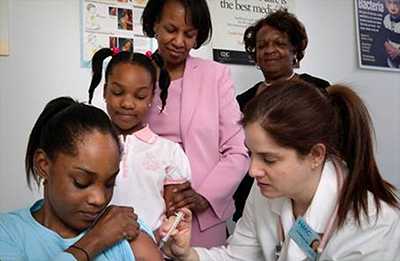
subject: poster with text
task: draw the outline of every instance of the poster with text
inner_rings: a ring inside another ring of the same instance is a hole
[[[356,19],[357,33],[358,51],[359,67],[369,69],[387,70],[400,72],[400,0],[355,0]]]
[[[147,0],[142,1],[136,0],[98,0],[94,1],[90,0],[81,0],[81,64],[82,67],[89,67],[91,59],[96,51],[102,48],[116,48],[122,51],[126,51],[145,52],[153,49],[153,40],[143,36],[142,27],[140,23],[140,19]]]
[[[243,35],[246,28],[253,24],[259,19],[264,17],[268,14],[279,9],[285,8],[290,10],[291,0],[208,0],[209,5],[213,22],[213,37],[212,41],[213,55],[214,60],[222,63],[239,64],[254,64],[254,63],[244,50]]]

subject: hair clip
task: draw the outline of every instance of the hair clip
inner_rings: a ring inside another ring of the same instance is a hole
[[[115,55],[119,53],[120,51],[120,49],[115,47],[111,48],[111,49],[113,53],[113,55]]]
[[[151,59],[152,57],[152,52],[153,51],[149,50],[145,52],[145,55],[149,58]]]

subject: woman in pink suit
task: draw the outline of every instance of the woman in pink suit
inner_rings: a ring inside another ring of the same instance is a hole
[[[196,246],[210,247],[223,244],[226,238],[226,220],[232,216],[234,209],[232,197],[233,193],[248,169],[249,161],[247,151],[244,145],[244,135],[242,127],[238,124],[240,113],[235,97],[233,85],[228,68],[221,64],[212,61],[195,58],[189,55],[191,49],[200,47],[211,35],[212,29],[209,11],[205,0],[150,0],[144,10],[142,19],[143,23],[143,29],[147,36],[157,38],[158,46],[155,62],[161,67],[165,68],[169,75],[171,82],[168,91],[168,100],[163,112],[159,112],[162,105],[160,99],[155,99],[149,116],[149,124],[155,132],[180,144],[189,158],[192,170],[192,184],[176,185],[176,191],[170,202],[169,209],[170,213],[179,208],[184,207],[190,208],[194,212],[192,242]]]

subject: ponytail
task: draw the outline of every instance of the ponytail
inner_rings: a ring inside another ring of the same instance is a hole
[[[382,201],[393,207],[399,207],[397,198],[394,192],[395,188],[381,177],[374,157],[373,144],[373,129],[370,117],[367,110],[360,97],[348,87],[339,85],[329,86],[326,93],[312,85],[300,80],[278,81],[261,93],[246,106],[241,123],[245,126],[253,122],[258,122],[265,131],[281,146],[294,149],[300,155],[305,156],[310,153],[315,144],[324,144],[326,148],[326,158],[337,157],[346,162],[348,170],[348,175],[340,192],[337,224],[339,228],[345,223],[347,215],[351,214],[359,225],[361,224],[361,217],[365,215],[368,217],[368,194],[372,194],[378,213],[381,208]]]
[[[61,97],[53,100],[48,103],[34,125],[29,137],[25,159],[25,169],[28,185],[31,189],[31,174],[33,174],[34,181],[38,184],[40,183],[40,177],[35,173],[34,160],[34,155],[36,150],[41,146],[41,142],[42,136],[46,136],[45,130],[48,122],[53,116],[67,108],[76,102],[70,97]]]
[[[339,133],[339,145],[337,149],[342,158],[347,164],[349,174],[343,187],[339,201],[338,218],[338,227],[344,224],[348,211],[352,210],[354,217],[359,225],[361,224],[361,215],[364,213],[368,219],[368,192],[372,193],[378,214],[381,208],[381,200],[394,207],[398,207],[398,199],[396,195],[394,186],[385,181],[380,174],[374,155],[373,146],[373,139],[375,136],[370,116],[366,107],[360,98],[354,91],[347,87],[338,85],[335,85],[328,88],[329,97],[332,104],[336,111],[336,129]]]
[[[168,90],[171,80],[170,81],[170,76],[168,72],[165,67],[165,65],[163,59],[157,50],[152,56],[153,61],[154,61],[159,68],[160,72],[159,79],[159,86],[161,91],[160,93],[160,97],[162,104],[160,111],[161,112],[165,109],[166,102],[168,95]]]
[[[111,60],[107,66],[105,74],[105,80],[107,81],[109,75],[117,64],[121,63],[136,64],[141,66],[147,70],[151,75],[153,86],[154,89],[156,85],[156,69],[152,61],[160,68],[159,82],[159,86],[161,90],[160,97],[162,104],[160,112],[164,110],[166,103],[168,95],[168,90],[170,83],[170,77],[168,72],[165,68],[163,59],[157,51],[149,57],[140,53],[133,53],[125,51],[120,52],[114,55],[113,51],[108,48],[102,48],[95,53],[92,59],[92,78],[89,89],[89,103],[93,102],[92,101],[94,91],[101,81],[102,77],[103,62],[107,57],[112,56]]]
[[[59,97],[49,102],[39,116],[30,134],[25,157],[25,168],[28,185],[30,189],[32,177],[39,186],[41,178],[35,170],[35,153],[38,149],[42,149],[46,154],[49,159],[53,160],[60,151],[69,155],[76,155],[77,151],[76,145],[78,141],[84,140],[86,134],[96,130],[104,134],[111,134],[121,153],[121,144],[120,146],[118,135],[106,113],[101,109],[75,101],[69,97]]]
[[[89,103],[90,105],[92,101],[95,88],[99,85],[100,82],[102,77],[102,73],[103,63],[106,58],[113,55],[113,51],[111,49],[107,48],[102,48],[95,53],[92,59],[92,78],[89,89]]]

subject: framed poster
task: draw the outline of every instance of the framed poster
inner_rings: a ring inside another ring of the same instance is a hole
[[[355,0],[356,20],[356,24],[359,66],[362,68],[382,70],[395,71],[400,72],[400,0]]]
[[[233,64],[254,64],[254,63],[244,50],[243,37],[245,29],[256,22],[256,21],[270,13],[282,8],[290,9],[289,4],[290,0],[215,0],[208,0],[210,10],[213,22],[213,38],[211,42],[213,50],[213,57],[215,61]]]
[[[9,23],[8,18],[9,20],[8,11],[9,11],[8,6],[8,0],[0,0],[0,55],[5,56],[9,55],[9,31],[8,33],[9,27]]]
[[[143,9],[148,0],[81,0],[81,67],[89,67],[91,59],[96,51],[102,48],[117,48],[122,51],[126,51],[145,52],[153,49],[153,40],[143,36],[142,27],[140,21]]]

